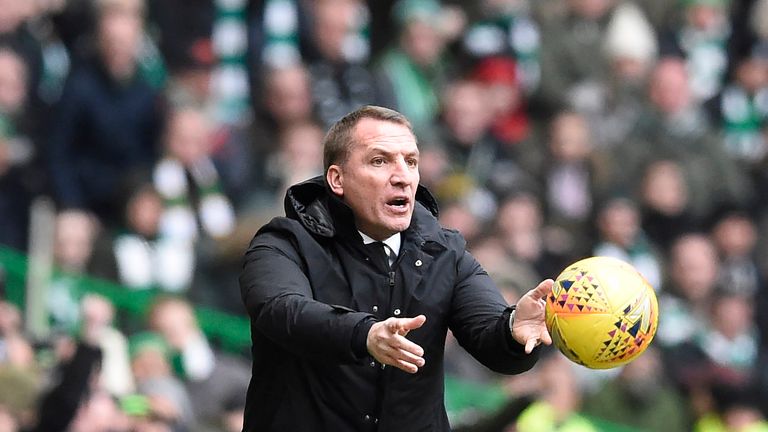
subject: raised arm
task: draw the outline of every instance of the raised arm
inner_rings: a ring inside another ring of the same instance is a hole
[[[512,337],[510,326],[510,315],[512,311],[507,305],[494,283],[486,272],[468,252],[464,252],[457,265],[458,279],[454,294],[449,325],[460,345],[487,367],[499,373],[514,374],[526,371],[534,365],[538,357],[538,349],[527,354],[525,345]]]

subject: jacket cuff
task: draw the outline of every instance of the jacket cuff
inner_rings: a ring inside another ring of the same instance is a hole
[[[504,339],[509,350],[517,354],[526,355],[524,345],[516,341],[512,335],[512,324],[510,320],[510,316],[515,309],[514,305],[506,308],[503,313],[501,319],[503,331],[505,335]]]
[[[358,360],[361,360],[368,356],[367,343],[367,336],[372,326],[377,320],[371,316],[367,316],[358,322],[353,330],[351,340],[353,353]]]

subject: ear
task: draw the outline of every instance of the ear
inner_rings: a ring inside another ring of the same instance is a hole
[[[343,195],[343,174],[340,166],[336,165],[331,165],[328,169],[326,173],[326,180],[331,189],[332,192],[341,198]]]

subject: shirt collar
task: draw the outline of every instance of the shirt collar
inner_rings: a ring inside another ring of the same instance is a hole
[[[401,234],[399,232],[381,242],[385,243],[395,255],[399,255],[399,252],[401,244]],[[378,241],[358,230],[359,233],[363,240],[363,244],[368,244],[373,243]]]

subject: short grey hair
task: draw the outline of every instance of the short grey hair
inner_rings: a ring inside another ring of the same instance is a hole
[[[395,123],[406,126],[415,137],[415,133],[409,120],[402,114],[394,110],[379,106],[367,105],[349,113],[333,124],[326,135],[323,140],[323,147],[324,171],[327,171],[330,166],[334,164],[343,164],[348,158],[354,143],[354,139],[353,132],[355,127],[360,120],[367,118]]]

